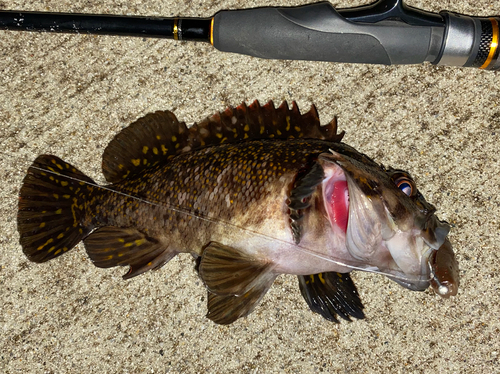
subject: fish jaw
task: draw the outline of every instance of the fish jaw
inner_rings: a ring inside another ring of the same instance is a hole
[[[399,231],[384,243],[389,251],[394,261],[401,271],[404,276],[398,276],[398,274],[390,278],[404,287],[414,291],[423,291],[429,287],[429,275],[428,262],[429,256],[432,250],[418,234],[418,232],[405,232]],[[400,249],[405,248],[405,250]]]

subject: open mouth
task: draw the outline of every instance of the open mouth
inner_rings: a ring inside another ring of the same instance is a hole
[[[325,200],[325,206],[331,223],[334,227],[338,227],[343,233],[346,233],[348,224],[349,214],[349,196],[347,180],[344,173],[340,166],[326,182],[324,194]]]

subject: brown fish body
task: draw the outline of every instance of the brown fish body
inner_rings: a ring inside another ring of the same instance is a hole
[[[291,111],[285,103],[275,110],[272,102],[262,107],[257,102],[248,107],[243,105],[211,117],[189,129],[169,112],[158,112],[142,118],[119,133],[104,152],[103,171],[110,185],[101,187],[70,165],[54,156],[40,156],[30,168],[20,193],[18,227],[24,252],[32,261],[43,262],[65,253],[82,240],[91,259],[97,267],[129,266],[128,278],[159,268],[180,252],[190,253],[199,258],[199,273],[208,289],[208,317],[218,323],[227,324],[250,313],[269,288],[277,275],[284,273],[299,275],[300,289],[311,309],[336,322],[336,316],[363,318],[363,307],[349,273],[354,268],[383,271],[406,287],[419,290],[429,287],[429,255],[443,244],[449,227],[433,215],[433,208],[419,193],[410,177],[403,172],[387,170],[354,149],[340,142],[343,134],[337,134],[335,121],[321,127],[315,109],[301,116],[295,103]],[[459,284],[455,271],[446,282]],[[441,262],[455,261],[453,256],[443,256]]]
[[[94,202],[86,207],[86,225],[96,227],[132,227],[158,241],[170,252],[180,253],[187,252],[199,257],[207,244],[213,241],[234,247],[260,258],[265,258],[273,262],[276,272],[294,274],[309,274],[315,271],[346,271],[343,267],[297,251],[290,228],[287,201],[298,172],[306,169],[323,153],[333,147],[342,150],[338,145],[319,140],[301,140],[279,141],[260,140],[239,144],[220,145],[180,155],[170,160],[168,164],[156,166],[132,178],[108,186],[109,190],[92,189],[85,200]],[[319,247],[319,254],[341,256],[341,248],[331,249],[326,243]],[[311,231],[316,246],[326,231],[324,227],[316,227],[317,232]],[[318,195],[317,208],[323,215],[322,198]],[[99,214],[95,213],[97,205],[101,207]],[[111,191],[119,191],[124,194],[117,194]],[[322,225],[329,222],[322,220]]]

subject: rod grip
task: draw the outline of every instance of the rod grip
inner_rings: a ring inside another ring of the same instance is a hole
[[[355,63],[387,64],[413,64],[436,60],[441,46],[445,26],[415,26],[396,20],[390,20],[374,23],[351,22],[339,14],[330,3],[326,2],[290,8],[260,8],[244,10],[222,11],[216,14],[213,23],[213,46],[221,51],[245,54],[262,58],[274,59],[307,60]]]

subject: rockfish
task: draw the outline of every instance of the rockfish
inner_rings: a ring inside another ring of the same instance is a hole
[[[20,242],[27,257],[33,262],[45,262],[67,252],[82,240],[93,265],[100,267],[129,266],[125,279],[160,268],[179,253],[190,253],[197,259],[196,268],[208,291],[208,318],[219,324],[228,324],[249,314],[263,297],[279,273],[298,275],[300,290],[310,308],[329,320],[338,322],[337,317],[364,319],[363,306],[349,273],[354,269],[383,273],[406,288],[422,291],[431,285],[440,296],[447,297],[458,293],[458,265],[447,236],[451,226],[435,216],[436,209],[423,198],[410,175],[404,171],[384,167],[341,141],[344,133],[337,133],[336,119],[321,127],[315,106],[302,115],[294,102],[290,110],[286,101],[277,109],[272,102],[261,107],[257,101],[249,106],[243,104],[212,116],[188,128],[169,111],[160,111],[141,118],[120,132],[105,149],[103,157],[103,172],[110,185],[100,186],[71,165],[52,155],[40,155],[30,167],[20,190],[18,220]]]

